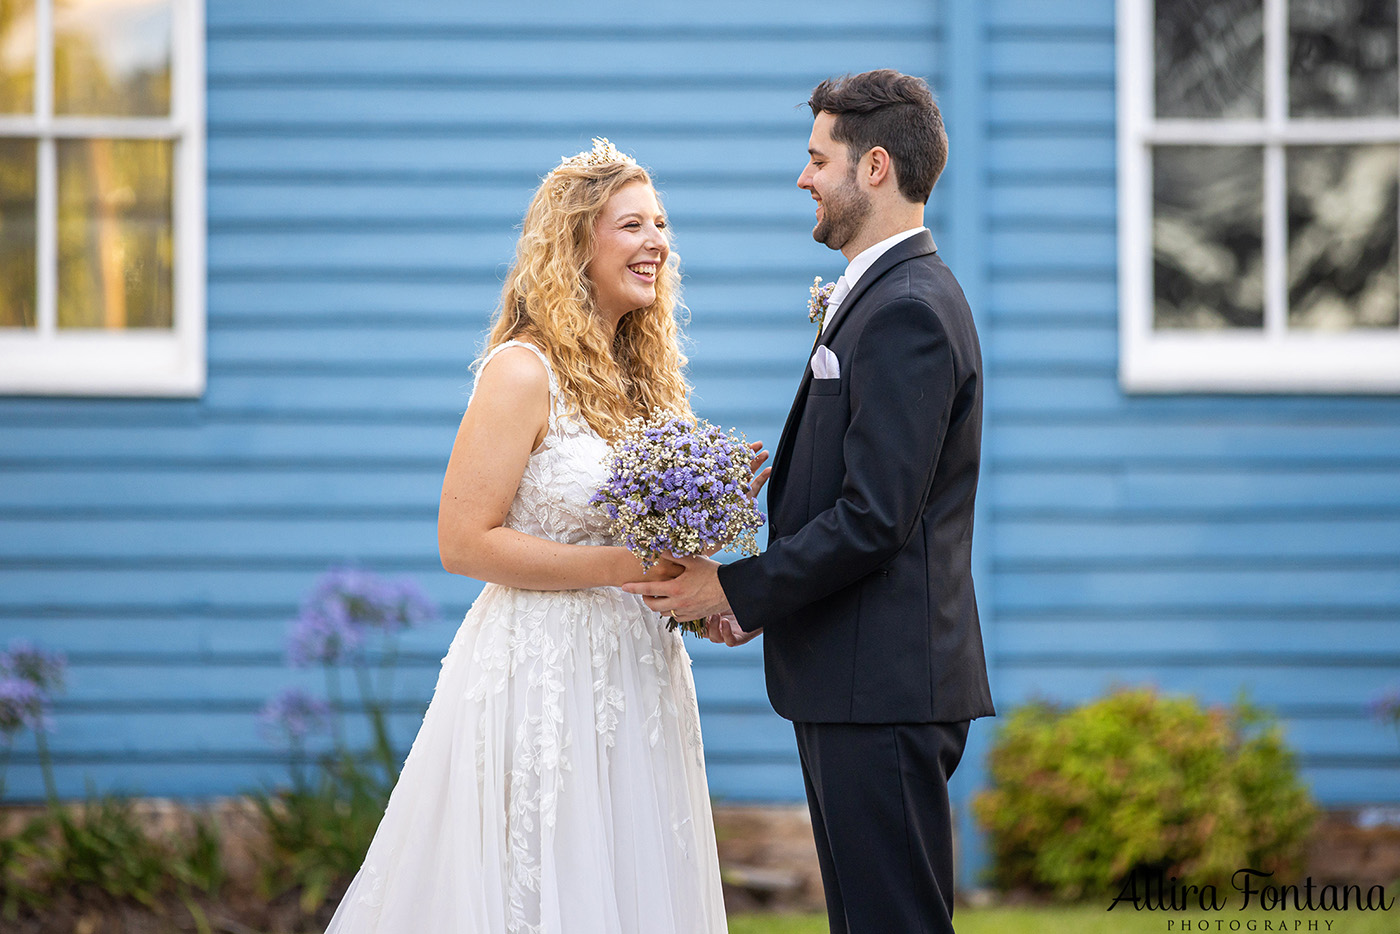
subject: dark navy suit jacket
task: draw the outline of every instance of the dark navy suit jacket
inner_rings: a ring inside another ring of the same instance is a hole
[[[974,501],[980,462],[982,379],[979,343],[966,298],[926,231],[894,245],[861,277],[819,339],[839,359],[840,378],[816,380],[808,366],[775,453],[769,491],[769,544],[764,553],[721,567],[719,579],[742,629],[764,628],[765,667],[770,701],[781,716],[801,722],[874,723],[953,722],[993,714],[971,572]]]

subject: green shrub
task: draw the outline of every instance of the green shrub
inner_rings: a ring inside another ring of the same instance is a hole
[[[130,797],[98,796],[90,791],[85,802],[70,804],[49,803],[39,813],[13,822],[9,832],[0,831],[0,917],[13,922],[22,912],[37,913],[59,900],[98,904],[138,904],[161,914],[170,895],[180,898],[197,918],[201,911],[191,898],[194,891],[216,897],[225,881],[218,830],[211,817],[193,814],[191,833],[157,833]]]
[[[261,871],[265,897],[275,898],[298,888],[301,910],[310,915],[358,871],[382,817],[392,787],[375,767],[367,767],[349,755],[321,761],[315,782],[254,794],[254,799],[265,820],[271,847]]]
[[[45,875],[45,842],[50,832],[48,811],[37,816],[25,818],[10,830],[0,829],[0,918],[13,923],[22,908],[35,912],[49,901],[48,885]]]
[[[58,843],[52,855],[50,871],[55,879],[80,892],[101,892],[117,900],[131,900],[153,908],[170,878],[167,868],[172,861],[168,848],[148,834],[130,799],[115,797],[91,797],[81,809],[57,808],[52,811],[58,834]]]
[[[976,797],[972,809],[990,837],[996,884],[1007,889],[1023,888],[1069,900],[1116,893],[1132,872],[1160,872],[1191,884],[1225,886],[1234,870],[1249,867],[1285,876],[1297,871],[1306,837],[1316,815],[1278,725],[1245,704],[1204,710],[1195,699],[1162,697],[1149,690],[1119,690],[1104,698],[1069,710],[1040,702],[1020,708],[1001,726],[990,756],[990,788]]]
[[[172,842],[173,861],[171,871],[180,884],[212,896],[218,895],[228,879],[223,860],[223,838],[217,821],[212,814],[203,814],[196,812],[191,815],[192,825],[188,839],[177,839]]]

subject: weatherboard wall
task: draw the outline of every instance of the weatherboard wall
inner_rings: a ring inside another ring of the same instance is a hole
[[[1317,798],[1330,806],[1400,800],[1400,744],[1393,729],[1372,719],[1366,706],[1385,689],[1400,686],[1400,397],[1127,395],[1119,388],[1114,3],[1110,0],[1065,4],[999,0],[983,7],[986,54],[985,200],[987,300],[983,344],[988,366],[985,496],[989,501],[996,697],[1004,709],[1033,698],[1082,701],[1119,685],[1148,685],[1225,704],[1242,695],[1278,714]]]
[[[805,161],[810,88],[829,73],[888,65],[938,79],[939,8],[922,2],[891,3],[878,24],[848,4],[709,4],[638,11],[596,4],[270,3],[216,1],[208,3],[208,391],[198,400],[0,398],[0,645],[20,635],[67,652],[72,668],[52,739],[60,791],[79,796],[90,779],[99,788],[184,796],[228,794],[283,776],[284,754],[259,736],[254,713],[269,695],[290,683],[321,691],[321,672],[287,669],[281,648],[299,599],[325,567],[342,561],[416,578],[443,607],[444,621],[411,635],[399,675],[395,735],[405,749],[432,689],[441,656],[480,585],[440,569],[435,526],[440,479],[471,384],[471,372],[531,190],[557,161],[604,135],[654,169],[683,259],[698,413],[774,445],[812,339],[805,306],[813,274],[835,279],[845,261],[811,240],[812,200],[794,185]],[[712,791],[721,799],[798,800],[803,791],[790,730],[766,705],[759,646],[736,652],[693,643]],[[33,755],[21,744],[9,775],[12,795],[42,794]]]
[[[417,579],[444,607],[444,621],[413,635],[403,663],[395,725],[401,744],[412,735],[450,637],[478,586],[442,572],[436,557],[435,509],[442,471],[528,195],[546,168],[604,134],[655,169],[684,263],[697,411],[774,444],[811,340],[804,304],[812,275],[835,278],[845,262],[809,239],[812,201],[795,187],[811,118],[801,103],[824,75],[886,65],[929,76],[947,111],[953,158],[928,215],[941,251],[967,288],[981,329],[988,389],[976,565],[995,694],[1003,712],[1028,699],[1084,700],[1117,685],[1148,684],[1225,703],[1241,693],[1280,714],[1317,797],[1329,804],[1400,800],[1400,743],[1365,711],[1368,700],[1400,679],[1400,398],[1379,397],[1127,395],[1118,386],[1114,2],[886,3],[877,19],[857,4],[712,4],[633,11],[595,4],[299,3],[274,6],[246,1],[208,5],[209,388],[200,400],[0,399],[0,643],[21,635],[67,652],[73,665],[53,739],[63,793],[97,787],[189,796],[231,793],[282,774],[283,755],[259,738],[253,714],[271,692],[291,682],[318,690],[320,674],[286,669],[281,644],[300,597],[323,568],[344,560]],[[802,789],[789,728],[766,708],[759,652],[693,644],[712,789],[720,799],[798,800]],[[980,758],[996,722],[978,725],[954,790],[960,802],[983,780]],[[21,749],[9,777],[15,795],[41,793],[32,757]]]

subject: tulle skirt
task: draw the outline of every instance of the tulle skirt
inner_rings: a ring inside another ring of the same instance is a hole
[[[635,596],[614,588],[556,592],[525,591],[488,584],[467,615],[444,659],[435,692],[370,849],[327,930],[336,934],[717,934],[727,931],[690,659],[680,637]]]

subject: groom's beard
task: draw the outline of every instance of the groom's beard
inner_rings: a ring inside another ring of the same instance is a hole
[[[835,250],[841,250],[863,227],[871,211],[871,200],[859,190],[854,169],[840,187],[822,196],[822,219],[814,228],[812,233],[813,239]]]

